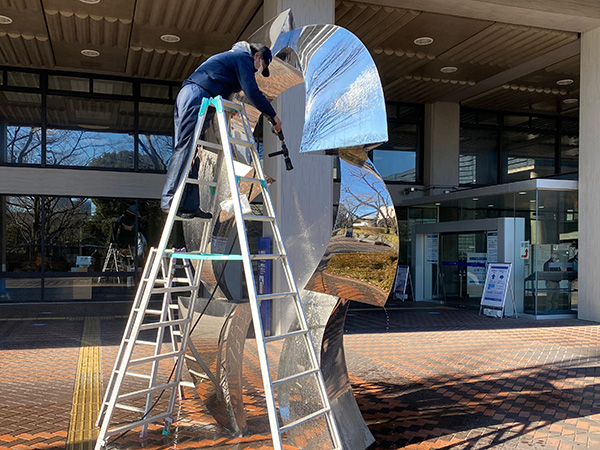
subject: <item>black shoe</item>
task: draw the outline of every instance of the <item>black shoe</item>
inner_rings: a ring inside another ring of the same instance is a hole
[[[177,212],[177,216],[184,219],[192,219],[196,218],[205,219],[212,219],[212,216],[213,217],[211,213],[205,212],[198,208],[194,211],[192,212],[188,212],[181,210]]]

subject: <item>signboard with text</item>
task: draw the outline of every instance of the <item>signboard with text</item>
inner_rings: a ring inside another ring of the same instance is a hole
[[[486,278],[481,300],[481,307],[484,308],[484,314],[485,312],[485,307],[493,308],[502,311],[503,313],[508,293],[512,264],[510,263],[489,263]],[[502,315],[493,314],[499,317]]]
[[[396,298],[405,299],[406,297],[406,290],[408,281],[409,273],[409,266],[405,265],[398,265],[397,270],[396,279],[394,289],[394,295]]]
[[[438,264],[439,244],[439,234],[426,234],[426,263],[434,264]]]

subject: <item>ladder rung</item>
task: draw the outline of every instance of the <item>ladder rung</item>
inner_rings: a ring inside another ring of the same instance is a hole
[[[147,374],[143,374],[132,372],[126,372],[125,374],[126,376],[130,376],[136,378],[147,379],[151,379],[151,375]]]
[[[203,140],[198,140],[197,142],[200,146],[217,150],[222,150],[222,145]]]
[[[170,303],[168,306],[169,309],[177,310],[179,309],[179,305],[175,303]]]
[[[129,423],[110,429],[106,430],[106,437],[119,434],[125,431],[133,429],[141,426],[147,424],[161,420],[171,416],[172,415],[167,412],[154,416],[148,417],[144,419],[134,422]]]
[[[248,147],[252,147],[254,146],[254,142],[252,142],[236,138],[230,136],[230,142],[234,144],[243,146]]]
[[[243,109],[241,105],[237,103],[225,99],[221,99],[221,101],[226,110],[227,109],[228,109],[236,111],[243,111]]]
[[[295,292],[280,292],[282,293],[277,293],[265,294],[257,295],[257,299],[259,300],[272,299],[279,299],[291,296],[295,296],[298,294]]]
[[[136,340],[135,343],[138,344],[142,345],[155,346],[156,344],[156,342],[140,340]],[[130,339],[124,339],[125,342],[130,342]]]
[[[189,283],[189,279],[187,278],[172,278],[170,281],[174,283]],[[155,283],[165,284],[169,282],[169,280],[162,279],[158,279],[154,281],[156,282]]]
[[[297,426],[309,421],[329,412],[330,412],[330,408],[323,408],[299,419],[292,422],[284,426],[279,429],[279,433],[282,434]]]
[[[197,289],[196,287],[190,286],[176,286],[176,287],[154,288],[152,290],[152,294],[167,293],[187,292],[192,291]]]
[[[265,222],[274,221],[277,219],[275,217],[267,216],[262,216],[246,214],[243,214],[243,218],[244,220],[253,221],[261,221]]]
[[[124,401],[139,397],[144,396],[151,393],[168,389],[177,386],[179,382],[173,382],[169,383],[147,388],[121,395],[116,399],[119,401]]]
[[[207,260],[243,260],[242,255],[232,254],[228,255],[224,254],[215,254],[197,253],[193,253],[173,253],[169,256],[172,258],[186,259]]]
[[[184,319],[172,320],[170,321],[154,322],[142,324],[140,327],[140,331],[165,327],[177,325],[182,325],[190,321],[189,320],[188,317]]]
[[[135,360],[131,360],[129,364],[132,365],[136,365],[143,364],[149,362],[157,361],[161,359],[169,358],[173,358],[178,356],[180,355],[180,351],[174,351],[176,352],[171,352],[157,355],[147,356],[149,357],[140,358]]]
[[[146,314],[157,315],[161,315],[162,313],[162,311],[161,310],[147,309],[145,311]]]
[[[237,176],[238,182],[241,181],[257,184],[263,185],[264,180],[256,178],[243,176]]]
[[[206,186],[215,187],[217,186],[217,182],[204,180],[194,178],[186,177],[185,180],[186,183],[191,184],[202,186]]]
[[[173,330],[172,332],[174,336],[182,336],[182,334],[180,330]]]
[[[141,413],[145,413],[145,410],[146,409],[133,406],[117,403],[116,402],[115,407],[118,408],[125,410]]]
[[[305,330],[299,330],[295,331],[279,335],[264,337],[264,341],[266,342],[270,342],[287,338],[299,335],[305,334],[308,332]]]
[[[180,381],[180,385],[184,387],[193,388],[195,388],[195,384],[193,382],[185,381]]]
[[[319,369],[309,369],[309,370],[301,372],[298,373],[284,378],[273,381],[272,380],[272,385],[274,386],[288,382],[311,374],[317,373]]]
[[[188,367],[188,372],[196,377],[208,380],[210,379],[205,373],[201,373],[190,369]]]
[[[254,255],[250,255],[250,259],[253,260],[270,260],[281,259],[285,258],[285,255],[281,254],[252,254]]]

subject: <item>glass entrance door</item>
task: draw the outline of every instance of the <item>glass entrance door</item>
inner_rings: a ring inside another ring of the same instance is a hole
[[[487,253],[486,231],[478,231],[476,232],[452,233],[441,233],[439,254],[441,275],[440,280],[442,285],[439,293],[443,300],[466,306],[475,306],[479,305],[485,281],[485,276]]]

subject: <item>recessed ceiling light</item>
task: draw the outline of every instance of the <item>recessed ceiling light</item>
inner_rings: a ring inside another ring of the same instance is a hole
[[[0,25],[5,25],[10,24],[13,22],[12,18],[8,17],[9,16],[0,15]]]
[[[572,79],[561,79],[556,82],[557,85],[562,86],[566,86],[571,84],[575,81]]]
[[[419,37],[414,40],[414,44],[421,46],[424,46],[432,44],[434,41],[434,39],[430,37]]]
[[[528,192],[525,191],[521,191],[520,190],[519,195],[524,195]]]
[[[541,205],[537,207],[540,209],[544,209],[546,207],[542,205]]]
[[[578,103],[578,99],[574,98],[566,98],[568,99],[564,99],[563,102],[565,104],[573,104]]]
[[[530,203],[534,203],[537,201],[534,199],[529,200]]]
[[[435,206],[439,206],[442,204],[440,202],[436,202],[435,205]]]
[[[81,50],[81,54],[87,57],[97,57],[101,54],[98,51],[90,49],[83,49],[85,50]]]
[[[451,66],[445,66],[447,67],[442,67],[440,70],[440,72],[447,74],[456,72],[458,70],[457,67]]]
[[[181,39],[179,36],[171,34],[165,34],[160,37],[160,39],[163,41],[167,43],[176,43],[180,41]]]
[[[486,206],[490,207],[494,207],[494,205],[493,204],[489,204]]]
[[[478,201],[480,199],[476,197],[475,197],[471,199],[474,201]]]
[[[96,4],[100,2],[100,0],[79,0],[82,2],[88,4]]]

